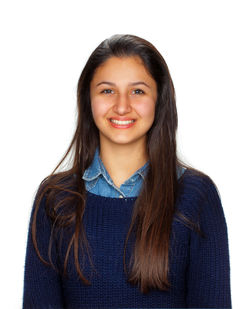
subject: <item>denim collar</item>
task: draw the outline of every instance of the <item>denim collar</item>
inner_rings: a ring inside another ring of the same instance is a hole
[[[99,155],[99,147],[97,147],[95,153],[94,158],[91,164],[85,171],[82,177],[83,179],[87,181],[91,181],[95,179],[101,175],[105,178],[108,183],[113,184],[113,182],[106,169]],[[130,182],[134,182],[138,176],[136,175],[139,175],[144,179],[146,175],[147,169],[149,164],[149,160],[148,162],[146,162],[144,166],[137,170],[125,183]]]

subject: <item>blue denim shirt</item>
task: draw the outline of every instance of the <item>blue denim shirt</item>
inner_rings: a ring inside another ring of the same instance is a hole
[[[99,155],[99,148],[98,146],[95,152],[94,158],[90,166],[85,171],[82,177],[85,182],[85,186],[86,190],[97,195],[108,197],[118,198],[130,197],[134,197],[138,196],[148,169],[149,161],[143,166],[139,169],[128,179],[118,188],[113,182],[104,165]],[[178,170],[178,179],[185,170],[186,169]]]

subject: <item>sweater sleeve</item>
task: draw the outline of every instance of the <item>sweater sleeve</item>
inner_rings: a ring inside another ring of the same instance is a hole
[[[24,279],[23,302],[23,309],[58,308],[64,308],[61,284],[58,272],[51,267],[46,265],[41,261],[36,252],[32,241],[31,228],[31,224],[34,212],[34,204],[33,206],[29,226],[25,264]],[[49,261],[48,254],[48,248],[51,231],[51,223],[45,212],[45,199],[43,199],[39,206],[39,209],[37,215],[37,241],[39,250],[43,258],[47,261]],[[52,251],[52,259],[56,260],[55,252]]]
[[[187,296],[186,300],[188,308],[231,308],[230,275],[229,252],[227,229],[226,221],[218,192],[216,187],[209,177],[201,185],[201,191],[205,192],[199,206],[199,225],[205,237],[200,236],[194,231],[191,232],[190,243],[189,265],[187,271]]]

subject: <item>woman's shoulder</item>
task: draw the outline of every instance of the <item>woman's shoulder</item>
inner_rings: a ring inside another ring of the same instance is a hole
[[[190,193],[191,194],[199,194],[203,195],[210,190],[215,190],[213,189],[219,190],[218,189],[215,183],[210,176],[199,170],[192,168],[186,168],[184,172],[178,181],[178,188],[183,191],[185,191],[186,194]]]
[[[177,208],[187,213],[192,214],[199,212],[203,209],[206,208],[208,211],[214,208],[221,208],[221,203],[219,191],[214,181],[208,175],[201,171],[191,168],[187,168],[183,174],[178,181],[177,196]]]
[[[42,180],[39,184],[36,191],[33,203],[32,212],[37,208],[39,212],[48,212],[54,207],[50,207],[56,203],[54,202],[59,202],[67,197],[72,196],[72,192],[74,192],[75,188],[75,175],[71,174],[72,175],[64,175],[63,173],[57,174],[49,175]]]

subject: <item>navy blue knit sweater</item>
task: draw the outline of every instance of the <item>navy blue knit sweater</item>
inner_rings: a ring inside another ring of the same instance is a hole
[[[52,268],[43,264],[38,257],[34,249],[31,237],[31,233],[29,229],[25,266],[23,301],[23,308],[68,308],[72,309],[85,308],[231,308],[229,255],[227,229],[226,223],[220,199],[214,183],[208,176],[202,177],[194,174],[187,169],[179,181],[179,193],[176,204],[176,208],[193,221],[198,223],[205,237],[202,237],[175,216],[172,226],[170,248],[170,269],[169,278],[172,286],[169,291],[152,290],[147,294],[142,294],[137,286],[129,284],[123,269],[123,247],[136,197],[124,198],[124,199],[104,197],[88,192],[86,209],[83,221],[91,250],[91,255],[95,270],[91,266],[88,258],[83,259],[80,255],[80,263],[83,268],[83,274],[92,282],[90,286],[84,285],[77,275],[74,265],[73,255],[71,253],[68,268],[68,277],[63,277]],[[37,223],[37,240],[42,256],[48,259],[48,246],[51,229],[51,224],[44,210],[44,199],[39,208]],[[66,247],[62,246],[52,249],[52,258],[61,269]]]

